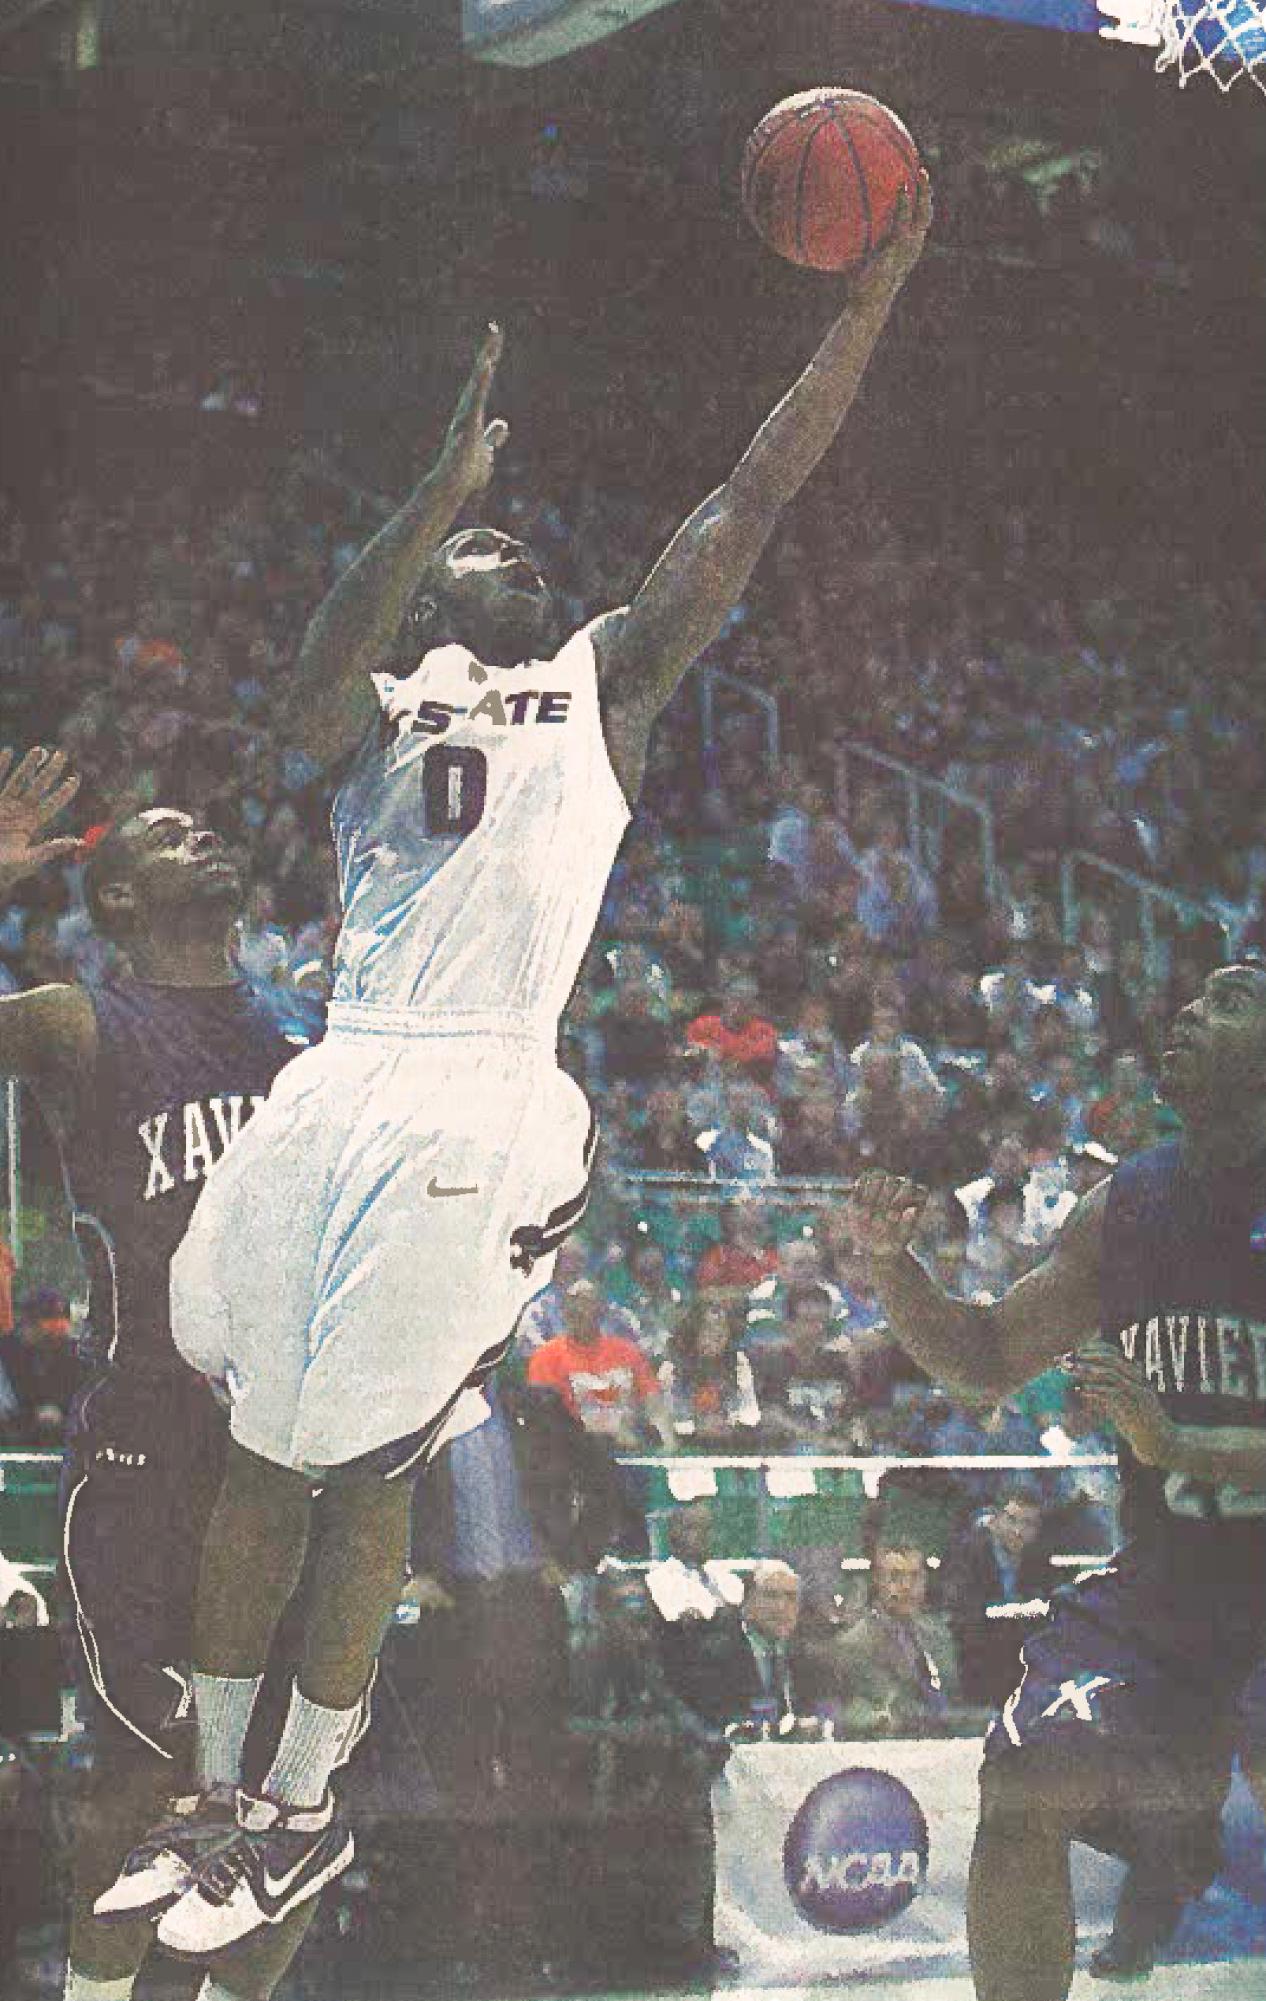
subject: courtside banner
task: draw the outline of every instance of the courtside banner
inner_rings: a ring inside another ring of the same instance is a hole
[[[907,1980],[966,1974],[965,1918],[968,1863],[976,1820],[980,1745],[974,1740],[801,1744],[765,1743],[737,1748],[713,1790],[717,1843],[717,1939],[739,1952],[744,1983],[786,1987],[890,1972]],[[1080,1937],[1087,1941],[1109,1930],[1121,1875],[1120,1865],[1079,1845],[1072,1852]],[[1254,1813],[1246,1793],[1238,1793],[1234,1805],[1241,1855],[1254,1846],[1254,1834],[1239,1822]],[[1256,1871],[1261,1880],[1261,1821],[1256,1822]],[[1259,1882],[1266,1907],[1266,1879]]]

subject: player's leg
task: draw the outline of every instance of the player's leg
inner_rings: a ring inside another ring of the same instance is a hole
[[[90,2001],[103,1986],[116,1995],[138,1974],[153,1943],[153,1927],[148,1915],[111,1924],[94,1916],[94,1902],[115,1879],[140,1836],[161,1819],[172,1788],[171,1764],[138,1748],[137,1756],[113,1757],[99,1749],[87,1790],[76,1810],[72,1840],[72,1881],[66,2001]]]
[[[1069,1851],[1074,1838],[1108,1849],[1131,1862],[1172,1857],[1177,1882],[1191,1882],[1204,1846],[1210,1776],[1226,1768],[1218,1763],[1219,1664],[1193,1658],[1188,1628],[1167,1626],[1164,1605],[1146,1579],[1120,1558],[1112,1570],[1057,1595],[1049,1622],[1024,1645],[1024,1677],[989,1730],[981,1779],[981,1816],[969,1876],[968,1937],[978,2001],[1065,2001],[1074,1975],[1075,1930]]]
[[[197,1781],[202,1790],[240,1785],[242,1778],[242,1756],[252,1715],[279,1622],[300,1580],[306,1555],[313,1503],[312,1481],[286,1468],[272,1464],[230,1442],[223,1484],[208,1529],[200,1567],[194,1627],[193,1664]]]
[[[132,1916],[158,1917],[186,1894],[199,1862],[229,1845],[238,1832],[234,1793],[242,1777],[242,1754],[276,1626],[301,1574],[312,1502],[311,1483],[283,1468],[272,1467],[230,1442],[223,1481],[202,1541],[196,1607],[182,1620],[186,1636],[192,1623],[194,1739],[188,1787],[195,1789],[176,1816],[153,1816],[134,1832],[134,1842],[114,1880],[103,1888],[94,1905],[97,1916],[114,1924]]]
[[[319,1517],[306,1582],[306,1617],[300,1663],[280,1737],[258,1797],[239,1793],[240,1833],[160,1922],[159,1939],[173,1953],[202,1957],[272,1926],[309,1903],[353,1859],[353,1839],[337,1813],[329,1782],[363,1719],[365,1696],[388,1621],[399,1600],[407,1565],[410,1489],[408,1479],[386,1480],[376,1465],[357,1474],[329,1476],[320,1496]],[[239,1674],[219,1677],[219,1687],[241,1679],[264,1632],[258,1595],[254,1601],[255,1625],[213,1594],[222,1588],[232,1596],[232,1577],[215,1557],[208,1613],[221,1619],[218,1654],[203,1657]],[[270,1510],[234,1515],[226,1479],[226,1510],[218,1533],[256,1525]],[[263,1503],[270,1500],[271,1486],[254,1471],[247,1477]],[[279,1592],[283,1579],[275,1573],[271,1586]]]
[[[1152,1970],[1159,1950],[1175,1932],[1187,1897],[1172,1869],[1162,1862],[1141,1861],[1130,1868],[1122,1884],[1109,1937],[1090,1959],[1089,1972],[1099,1979],[1122,1979],[1140,1976]]]
[[[313,1481],[298,1470],[287,1448],[306,1362],[323,1212],[320,1198],[331,1168],[322,1147],[338,1150],[338,1120],[319,1116],[327,1094],[284,1073],[268,1103],[235,1144],[214,1181],[205,1189],[172,1265],[172,1326],[176,1346],[189,1363],[223,1384],[231,1401],[232,1440],[201,1554],[194,1622],[193,1655],[199,1774],[204,1784],[239,1784],[243,1745],[276,1630],[302,1570],[311,1525]]]
[[[982,1778],[982,1807],[969,1876],[967,1920],[969,1948],[978,2001],[1066,2001],[1074,1974],[1075,1922],[1070,1873],[1070,1848],[1079,1813],[1055,1773],[1035,1760],[1026,1765],[1019,1757],[986,1768]]]
[[[561,1173],[574,1193],[588,1110],[568,1099],[561,1149],[558,1120],[538,1117],[559,1073],[525,1070],[519,1049],[462,1061],[470,1072],[462,1089],[442,1088],[434,1053],[421,1044],[404,1058],[388,1050],[389,1096],[371,1091],[327,1185],[298,1380],[270,1366],[270,1319],[252,1306],[248,1328],[239,1297],[230,1317],[234,1359],[245,1341],[257,1366],[234,1371],[233,1438],[251,1453],[234,1453],[223,1506],[212,1526],[199,1617],[198,1669],[214,1668],[222,1687],[260,1671],[262,1626],[251,1624],[266,1595],[280,1611],[279,1578],[252,1580],[250,1563],[288,1499],[283,1465],[324,1467],[320,1539],[314,1551],[302,1663],[276,1755],[259,1799],[243,1801],[242,1837],[161,1922],[159,1939],[173,1951],[205,1952],[279,1918],[348,1865],[353,1848],[328,1799],[328,1776],[346,1745],[404,1575],[410,1511],[405,1471],[420,1460],[449,1412],[460,1419],[463,1379],[505,1347],[521,1306],[536,1287],[511,1256],[514,1223],[542,1212],[535,1161],[546,1154],[554,1205]],[[434,1101],[454,1109],[442,1130],[400,1121],[399,1107]],[[286,1595],[297,1578],[299,1504],[293,1484],[288,1493],[296,1511]],[[440,1167],[462,1194],[438,1200],[426,1192]],[[235,1496],[251,1455],[254,1501]],[[400,1072],[417,1069],[416,1089]]]
[[[87,2001],[102,1982],[118,1997],[140,1968],[154,1937],[148,1911],[123,1909],[114,1923],[94,1916],[95,1901],[110,1889],[137,1841],[168,1814],[170,1801],[190,1791],[187,1663],[194,1569],[223,1462],[224,1422],[204,1388],[191,1378],[141,1379],[122,1374],[101,1379],[82,1397],[74,1418],[63,1480],[63,1568],[76,1620],[81,1704],[94,1741],[94,1769],[73,1818],[71,1921],[67,1988],[74,2001]],[[180,1863],[181,1888],[192,1870]]]
[[[299,1684],[310,1701],[332,1709],[349,1710],[361,1703],[388,1626],[398,1606],[408,1567],[412,1485],[408,1475],[389,1480],[373,1472],[348,1478],[333,1477],[320,1496],[317,1513],[318,1532],[314,1550],[310,1610],[305,1630]]]
[[[1226,1704],[1215,1691],[1212,1712],[1194,1737],[1186,1730],[1174,1745],[1172,1760],[1161,1766],[1154,1762],[1150,1780],[1152,1797],[1139,1799],[1149,1775],[1138,1774],[1135,1807],[1128,1826],[1103,1845],[1113,1848],[1130,1863],[1119,1893],[1111,1934],[1090,1960],[1089,1972],[1099,1979],[1122,1979],[1146,1976],[1179,1926],[1186,1904],[1204,1895],[1222,1865],[1222,1816],[1232,1784],[1234,1747]]]

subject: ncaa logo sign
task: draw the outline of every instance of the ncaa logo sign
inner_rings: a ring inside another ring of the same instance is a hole
[[[787,1889],[799,1913],[818,1930],[840,1934],[867,1932],[889,1923],[908,1908],[926,1878],[929,1847],[928,1826],[916,1799],[903,1783],[889,1774],[867,1768],[851,1768],[826,1778],[807,1795],[791,1823],[783,1848],[783,1870]]]

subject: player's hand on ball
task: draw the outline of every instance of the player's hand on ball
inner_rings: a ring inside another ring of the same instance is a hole
[[[62,751],[33,748],[16,763],[13,751],[0,750],[0,885],[19,881],[47,864],[73,859],[82,852],[82,844],[73,837],[42,838],[43,832],[75,795],[79,785],[78,777],[67,775],[67,758]]]
[[[503,345],[503,334],[494,323],[488,328],[469,377],[458,400],[447,434],[441,464],[456,478],[467,498],[483,491],[492,479],[496,455],[508,436],[508,425],[503,419],[487,420],[488,398]]]
[[[887,242],[860,267],[853,282],[855,296],[861,298],[895,292],[903,283],[921,257],[932,219],[933,209],[930,179],[926,171],[921,169],[914,189],[902,192],[898,198],[892,230]]]
[[[860,1178],[850,1198],[848,1214],[850,1228],[859,1253],[870,1264],[880,1264],[902,1258],[917,1231],[929,1198],[929,1191],[913,1180],[871,1171]]]

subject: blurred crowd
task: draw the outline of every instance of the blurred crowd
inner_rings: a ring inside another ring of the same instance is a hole
[[[1243,579],[1192,573],[1179,546],[1086,549],[1059,513],[989,504],[930,543],[877,512],[852,507],[848,560],[832,554],[840,495],[821,486],[798,512],[708,658],[725,673],[705,729],[697,682],[687,683],[654,747],[646,786],[564,1025],[563,1055],[600,1113],[603,1167],[587,1221],[520,1328],[519,1365],[619,1449],[1062,1451],[1077,1425],[1056,1378],[992,1413],[948,1406],[897,1356],[852,1250],[841,1184],[869,1163],[916,1175],[937,1190],[920,1248],[964,1296],[993,1298],[1039,1256],[1080,1192],[1166,1127],[1153,1085],[1166,1019],[1211,957],[1265,937],[1266,817],[1258,684],[1238,667],[1260,646],[1262,613]],[[0,505],[0,737],[16,744],[56,738],[83,779],[76,822],[87,829],[160,799],[202,815],[249,858],[253,886],[238,938],[241,967],[286,1022],[326,993],[336,914],[327,826],[329,787],[289,741],[276,689],[315,603],[378,523],[380,506],[327,471],[293,459],[215,508],[177,487],[59,496],[36,522]],[[526,463],[511,461],[499,517],[536,544],[573,623],[627,596],[668,523],[662,503],[585,482],[559,502],[534,491]],[[70,871],[30,883],[0,916],[0,983],[98,978],[110,963]],[[0,1425],[27,1442],[57,1435],[69,1308],[21,1300],[0,1366]],[[1191,894],[1195,922],[1148,946],[1129,903],[1089,889],[1071,915],[1059,899],[1058,857],[1077,847]],[[997,844],[990,858],[972,816],[912,818],[902,781],[854,760],[840,785],[839,753],[849,740],[888,752],[989,805]],[[775,752],[755,690],[776,696],[781,748]]]

